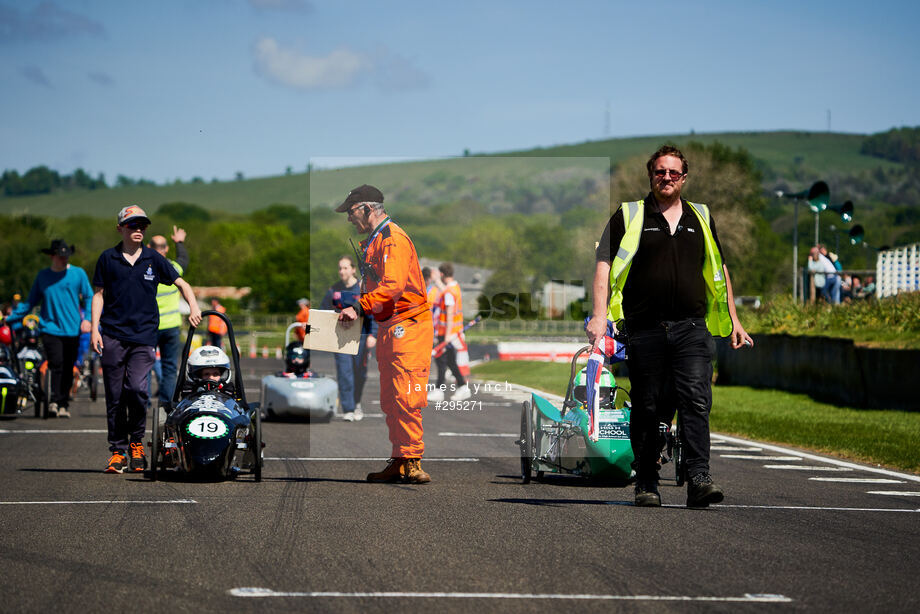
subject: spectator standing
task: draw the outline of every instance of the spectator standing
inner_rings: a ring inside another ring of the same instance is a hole
[[[825,280],[822,290],[822,295],[829,304],[835,305],[840,303],[841,280],[837,272],[838,270],[833,261],[827,254],[827,249],[823,246],[819,245],[814,247],[818,250],[818,261],[823,269]]]
[[[392,458],[385,469],[367,475],[369,482],[390,482],[401,481],[420,484],[430,482],[430,476],[420,467],[424,449],[421,409],[427,406],[427,384],[430,368],[433,333],[430,309],[415,247],[408,236],[387,214],[383,205],[384,197],[381,191],[373,186],[363,185],[352,190],[336,211],[348,213],[348,219],[360,233],[368,233],[368,238],[362,242],[362,295],[355,305],[343,309],[338,318],[347,325],[362,315],[372,316],[380,325],[376,348],[380,377],[380,402],[386,421],[392,446]]]
[[[80,313],[89,313],[93,294],[87,275],[83,269],[69,264],[69,257],[76,249],[61,239],[54,239],[49,247],[40,250],[51,257],[51,266],[39,272],[25,301],[20,301],[8,319],[11,323],[18,322],[36,306],[41,305],[39,329],[50,371],[50,396],[48,408],[48,416],[70,418],[69,401],[73,378],[73,367],[77,359],[79,348],[79,335],[90,331],[90,322]]]
[[[180,350],[181,316],[179,308],[180,294],[178,287],[173,285],[159,284],[156,297],[159,316],[159,326],[156,345],[159,349],[160,359],[155,362],[154,369],[158,383],[158,401],[160,407],[167,407],[171,402],[176,384]],[[157,235],[152,237],[148,246],[167,259],[180,277],[184,274],[188,267],[189,257],[184,243],[187,235],[185,230],[174,225],[171,237],[175,245],[176,256],[175,260],[168,258],[169,245],[165,236]]]
[[[100,354],[105,391],[109,447],[112,454],[105,471],[109,473],[122,473],[127,465],[130,449],[130,471],[143,471],[147,465],[143,441],[146,424],[148,378],[153,363],[159,323],[159,312],[156,300],[158,284],[176,284],[190,307],[189,321],[196,326],[201,322],[201,314],[191,288],[162,255],[143,245],[144,233],[151,222],[141,207],[132,205],[122,208],[117,217],[117,230],[123,239],[119,244],[102,252],[97,262],[93,280],[91,347]]]
[[[864,299],[871,299],[875,296],[876,290],[876,284],[875,280],[874,275],[867,275],[866,282],[862,287],[858,297]]]
[[[669,422],[676,408],[682,426],[687,476],[687,507],[705,507],[723,500],[723,490],[713,482],[709,468],[710,448],[709,417],[712,404],[711,387],[715,346],[712,335],[728,336],[734,349],[754,343],[741,325],[736,314],[731,283],[709,206],[684,200],[680,195],[690,168],[685,156],[675,147],[663,146],[646,163],[651,192],[642,200],[623,204],[609,221],[596,252],[593,313],[586,330],[590,342],[596,345],[603,340],[609,323],[625,318],[631,390],[630,438],[636,459],[635,505],[640,506],[660,506],[658,465],[661,449],[659,422]]]
[[[210,315],[208,318],[208,345],[221,347],[223,337],[227,332],[227,326],[223,319],[215,315]],[[226,308],[222,306],[216,297],[212,297],[210,301],[211,309],[220,313],[226,313]]]
[[[363,420],[363,411],[359,406],[363,389],[363,381],[366,375],[366,355],[369,330],[362,332],[357,355],[334,353],[339,398],[344,420],[350,422]],[[321,309],[336,309],[335,301],[337,292],[340,297],[343,292],[350,293],[356,297],[360,296],[360,286],[354,261],[351,256],[344,255],[340,258],[338,264],[339,281],[335,282],[326,293],[321,304]],[[371,318],[366,318],[365,327],[372,326],[375,332],[377,324]],[[358,390],[359,378],[362,391]]]
[[[454,268],[450,262],[440,264],[439,270],[444,286],[438,300],[435,334],[437,345],[449,339],[454,338],[444,348],[442,353],[435,358],[438,371],[436,386],[428,395],[429,402],[443,401],[447,371],[449,368],[455,379],[457,388],[451,398],[452,402],[469,399],[471,395],[469,387],[457,363],[457,352],[462,346],[463,315],[462,310],[462,294],[459,284],[454,278]]]
[[[306,326],[309,322],[310,306],[310,301],[306,298],[301,298],[296,301],[299,309],[295,319],[298,322],[305,325],[294,329],[295,335],[301,346],[304,342],[306,331]]]

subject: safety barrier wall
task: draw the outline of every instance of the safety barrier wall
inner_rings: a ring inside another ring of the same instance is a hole
[[[851,340],[822,337],[809,337],[785,335],[754,335],[755,346],[753,350],[732,350],[725,339],[717,342],[718,384],[741,385],[759,388],[770,388],[806,394],[818,400],[846,406],[873,409],[898,409],[920,411],[920,396],[917,385],[920,380],[920,350],[892,350],[857,347]]]

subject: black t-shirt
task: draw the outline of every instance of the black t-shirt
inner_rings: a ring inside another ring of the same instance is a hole
[[[632,261],[623,294],[623,308],[628,330],[639,330],[657,327],[661,322],[705,317],[707,304],[705,282],[701,273],[705,257],[705,242],[700,222],[685,200],[676,232],[672,235],[667,221],[660,212],[654,196],[650,193],[645,200],[643,227],[637,251]],[[620,243],[625,232],[622,210],[618,210],[609,220],[596,253],[597,260],[612,261],[611,254]],[[720,253],[722,252],[713,218],[710,214],[710,228]]]
[[[108,336],[127,342],[155,346],[159,322],[159,313],[156,297],[158,284],[172,285],[179,276],[176,270],[161,254],[145,246],[133,266],[123,257],[120,244],[103,252],[98,259],[92,282],[93,286],[104,288],[104,304],[100,322],[102,332]]]

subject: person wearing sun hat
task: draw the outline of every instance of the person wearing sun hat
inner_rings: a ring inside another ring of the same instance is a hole
[[[73,380],[72,366],[77,358],[80,333],[90,332],[90,322],[81,316],[81,305],[85,314],[89,313],[93,293],[86,273],[83,269],[70,264],[69,258],[76,248],[62,239],[54,239],[48,248],[42,248],[41,252],[50,256],[51,266],[38,273],[28,297],[19,303],[8,319],[11,323],[20,321],[37,306],[41,305],[39,329],[50,372],[50,397],[48,407],[48,416],[69,418],[69,394]]]
[[[112,455],[105,470],[109,473],[123,473],[127,465],[130,449],[130,471],[144,471],[147,465],[143,441],[145,431],[149,373],[154,362],[160,311],[156,300],[158,284],[176,285],[190,306],[189,322],[196,326],[201,322],[201,313],[192,290],[166,258],[155,250],[144,245],[144,234],[151,221],[142,208],[136,205],[123,207],[117,217],[117,229],[123,240],[119,244],[104,251],[97,260],[93,282],[91,347],[102,355],[101,361],[105,390],[109,445]]]

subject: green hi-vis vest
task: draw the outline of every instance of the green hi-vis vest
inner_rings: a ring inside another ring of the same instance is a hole
[[[688,202],[691,209],[699,220],[703,231],[706,256],[702,271],[706,286],[707,302],[706,324],[708,329],[713,336],[725,337],[730,335],[733,329],[728,306],[727,287],[724,277],[722,260],[710,227],[710,212],[707,205]],[[612,262],[610,274],[610,299],[607,316],[609,320],[616,321],[623,318],[622,302],[623,294],[632,260],[638,249],[644,222],[644,200],[622,203],[625,232]]]
[[[178,288],[174,285],[158,284],[157,291],[157,302],[159,313],[159,330],[162,330],[180,327],[182,323],[181,316],[179,309],[179,303],[180,293]],[[173,266],[180,276],[183,274],[183,268],[175,261],[169,260],[170,264]]]

